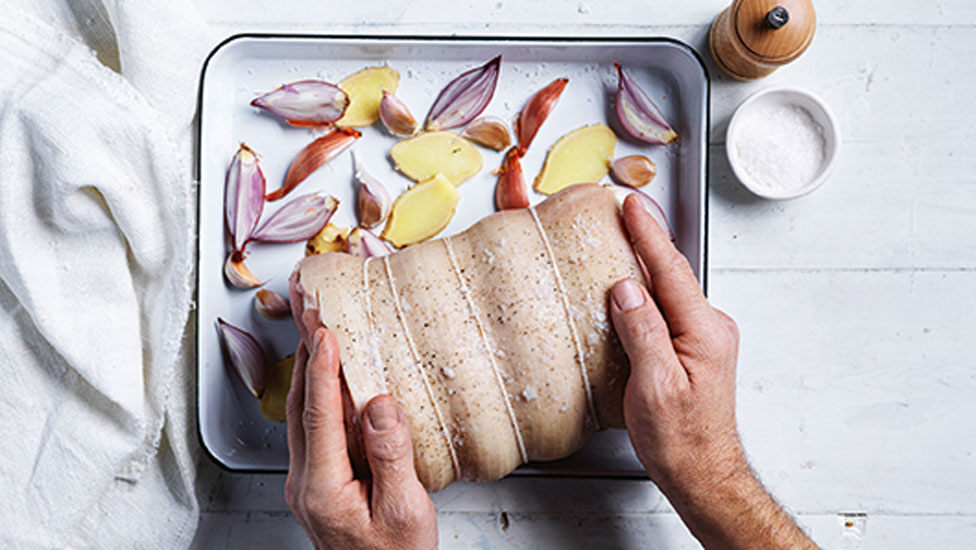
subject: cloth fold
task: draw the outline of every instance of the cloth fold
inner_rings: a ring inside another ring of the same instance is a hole
[[[0,539],[15,547],[178,547],[188,545],[195,530],[198,509],[193,487],[196,460],[191,353],[186,331],[193,290],[195,202],[190,154],[197,79],[203,58],[216,41],[186,0],[152,3],[92,0],[14,0],[0,19],[0,167],[0,365],[5,391],[0,403]]]

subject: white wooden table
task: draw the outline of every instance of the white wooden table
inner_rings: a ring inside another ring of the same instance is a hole
[[[971,0],[816,1],[819,24],[813,45],[799,60],[760,82],[744,84],[722,78],[707,55],[706,38],[710,20],[726,6],[725,0],[688,0],[684,2],[557,0],[534,2],[503,0],[368,1],[345,3],[287,0],[197,0],[202,15],[225,34],[248,31],[390,34],[672,36],[688,42],[706,57],[713,80],[710,159],[710,298],[738,320],[742,333],[737,406],[742,435],[753,465],[767,486],[824,548],[976,548],[976,103],[976,3]],[[444,548],[695,548],[699,547],[650,481],[511,478],[487,485],[457,484],[434,496]],[[724,131],[732,109],[753,90],[773,84],[793,84],[820,94],[836,112],[843,134],[841,156],[831,179],[813,195],[789,203],[755,199],[734,180],[724,155]],[[202,516],[195,546],[202,549],[308,547],[308,541],[283,502],[284,475],[230,475],[202,458],[198,487]]]

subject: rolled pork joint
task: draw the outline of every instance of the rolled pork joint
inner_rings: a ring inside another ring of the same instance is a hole
[[[562,459],[580,448],[594,430],[623,426],[622,399],[628,372],[627,360],[613,330],[609,314],[609,292],[614,283],[626,277],[643,280],[642,272],[627,236],[612,191],[592,184],[570,186],[533,208],[502,211],[482,219],[460,235],[414,245],[387,256],[365,259],[341,253],[327,253],[302,259],[291,276],[291,303],[304,341],[322,324],[334,333],[340,348],[351,456],[361,457],[361,413],[369,399],[385,392],[395,397],[405,410],[412,435],[417,473],[427,490],[436,492],[456,480],[489,481],[503,477],[525,462]]]

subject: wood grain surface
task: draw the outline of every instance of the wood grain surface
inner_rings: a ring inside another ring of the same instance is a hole
[[[689,43],[704,56],[712,77],[710,171],[710,298],[739,322],[742,336],[737,399],[741,431],[753,465],[766,485],[823,547],[853,549],[972,548],[976,532],[976,314],[976,164],[976,3],[966,0],[883,2],[816,1],[818,28],[811,47],[798,59],[761,81],[741,83],[723,77],[707,55],[707,32],[712,19],[729,4],[720,0],[691,0],[678,4],[638,0],[521,2],[506,0],[359,2],[335,11],[332,3],[290,0],[276,2],[196,0],[201,15],[226,34],[248,31],[396,34],[673,36]],[[652,483],[645,481],[510,477],[488,485],[456,484],[435,495],[443,548],[699,548]],[[795,85],[820,95],[837,115],[843,139],[839,161],[830,180],[812,195],[786,203],[758,200],[735,181],[724,155],[725,127],[733,109],[753,91],[774,84]],[[229,474],[201,457],[198,490],[202,515],[195,548],[309,547],[282,498],[284,476]]]

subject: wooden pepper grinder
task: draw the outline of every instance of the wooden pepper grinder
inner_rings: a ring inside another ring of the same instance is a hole
[[[813,39],[816,23],[816,16],[811,0],[734,0],[733,4],[718,15],[710,30],[709,41],[711,53],[717,65],[728,75],[738,80],[752,80],[767,76],[781,66],[795,59],[803,53]]]

